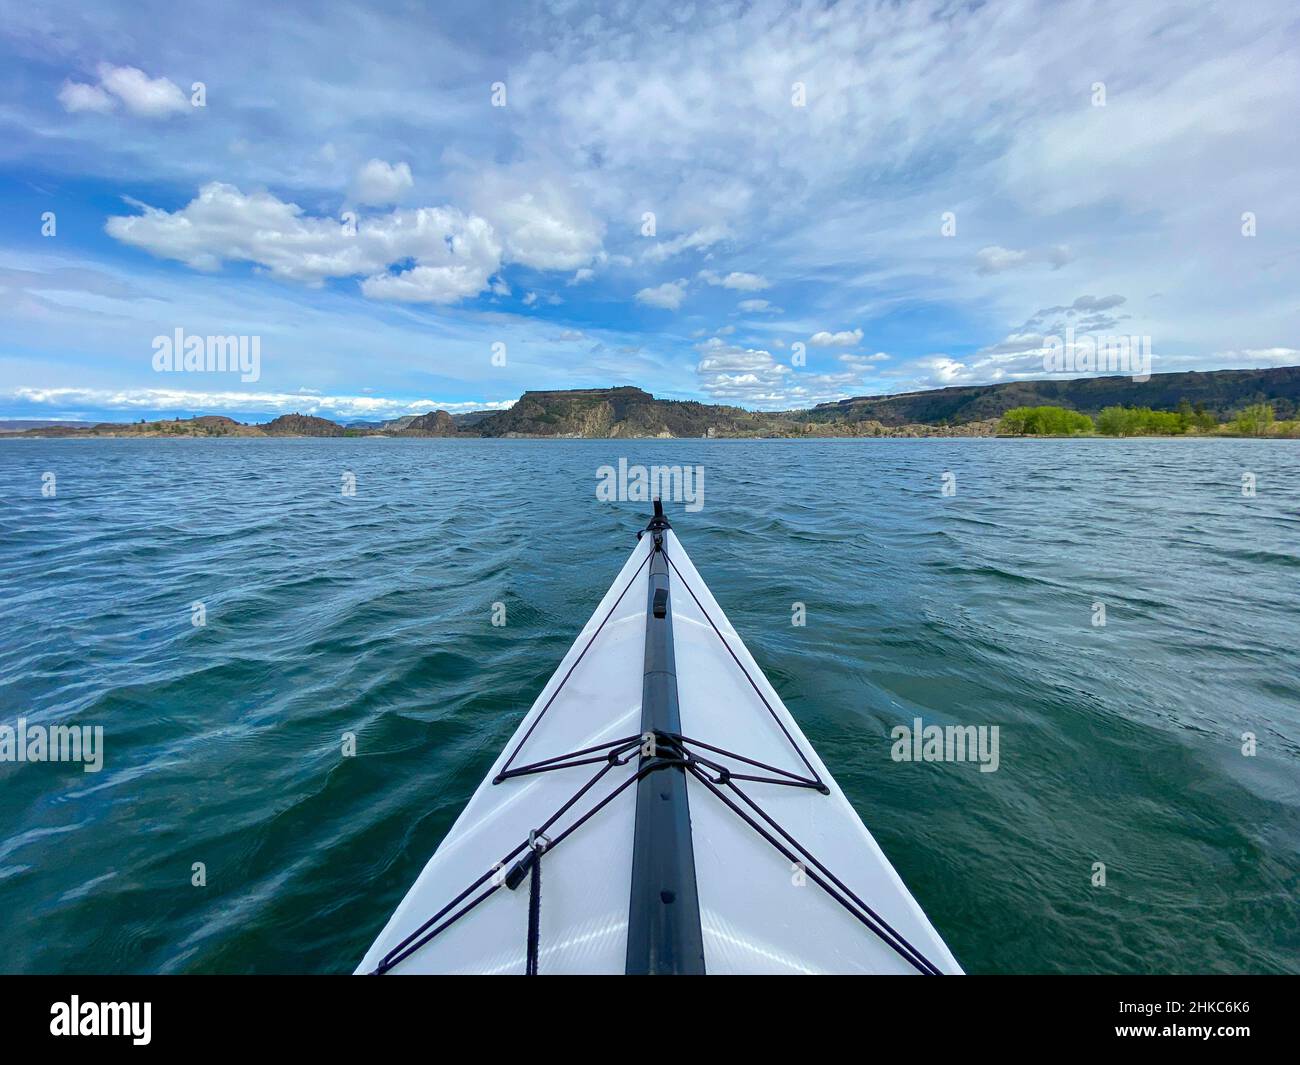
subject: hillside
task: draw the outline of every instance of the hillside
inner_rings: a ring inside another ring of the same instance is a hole
[[[402,436],[445,437],[458,435],[458,429],[450,414],[445,411],[439,410],[409,420],[401,429],[390,431],[389,435]]]
[[[341,425],[322,417],[296,414],[282,415],[259,427],[266,436],[277,436],[333,437],[345,435],[346,431]]]
[[[1094,416],[1105,406],[1118,405],[1174,410],[1183,398],[1223,419],[1252,402],[1272,401],[1278,418],[1293,418],[1300,409],[1300,366],[1257,370],[1233,370],[1155,374],[1147,382],[1135,382],[1127,377],[1103,377],[1066,380],[1039,380],[980,386],[964,386],[886,396],[859,397],[820,405],[809,411],[789,413],[793,419],[816,423],[873,420],[890,427],[909,423],[958,424],[999,417],[1009,409],[1022,406],[1056,405]]]
[[[800,431],[783,416],[751,412],[735,407],[709,405],[694,401],[674,401],[658,399],[637,387],[526,392],[512,408],[491,415],[466,428],[470,434],[491,437],[520,436],[561,437],[699,437],[709,435],[741,436],[750,435],[788,435]]]

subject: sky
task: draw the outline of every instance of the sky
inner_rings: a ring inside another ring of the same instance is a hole
[[[659,396],[783,410],[846,397],[1045,377],[1043,354],[1055,336],[1146,336],[1157,372],[1300,364],[1300,9],[1288,0],[1185,4],[1149,2],[829,3],[273,4],[0,2],[0,417],[122,420],[214,412],[253,421],[295,410],[345,421],[506,407],[525,390],[637,385]],[[159,365],[159,340],[241,336],[258,355],[255,372]]]

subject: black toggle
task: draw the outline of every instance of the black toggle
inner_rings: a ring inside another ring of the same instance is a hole
[[[527,876],[538,857],[538,850],[530,849],[523,855],[507,873],[504,881],[506,886],[512,891],[517,889]]]

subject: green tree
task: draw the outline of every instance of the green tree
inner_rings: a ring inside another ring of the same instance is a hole
[[[1070,435],[1080,432],[1089,432],[1093,430],[1093,419],[1076,411],[1054,406],[1012,408],[1004,414],[999,425],[999,432],[1006,435]]]
[[[1206,409],[1204,402],[1198,401],[1194,409],[1193,424],[1200,431],[1210,431],[1218,428],[1218,420],[1215,415]]]
[[[1124,436],[1133,435],[1137,430],[1137,423],[1127,408],[1119,405],[1105,407],[1099,414],[1096,420],[1097,432],[1110,436]]]
[[[1098,416],[1096,424],[1099,433],[1114,436],[1154,435],[1180,435],[1187,430],[1188,424],[1181,412],[1156,411],[1146,407],[1126,407],[1117,405],[1103,409]]]
[[[1027,419],[1030,408],[1026,407],[1011,408],[1003,414],[998,427],[998,433],[1006,435],[1024,435],[1026,431]]]
[[[1256,403],[1248,406],[1238,413],[1234,422],[1234,427],[1237,432],[1243,435],[1254,436],[1267,436],[1274,423],[1275,418],[1274,411],[1271,405],[1267,403]]]

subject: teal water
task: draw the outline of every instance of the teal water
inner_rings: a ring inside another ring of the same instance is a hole
[[[1300,972],[1300,446],[1290,442],[901,440],[844,441],[0,440],[0,722],[102,724],[106,758],[99,774],[68,764],[0,764],[0,971],[350,972],[435,847],[617,572],[647,507],[595,500],[596,468],[608,462],[702,464],[705,507],[669,513],[700,572],[880,844],[969,972]],[[932,724],[999,724],[1001,767],[891,761],[889,729],[918,717]],[[341,758],[341,735],[357,734],[357,757]],[[807,604],[807,626],[790,625],[794,601]],[[508,625],[491,626],[492,603],[506,603]],[[1242,497],[1242,471],[1256,474],[1257,496]],[[206,864],[207,886],[191,886],[193,862]],[[343,471],[356,473],[356,496],[341,495]],[[940,495],[943,472],[956,474],[956,496]],[[1106,887],[1092,886],[1093,862],[1106,863]],[[43,473],[56,475],[56,497],[41,496]],[[1093,601],[1106,603],[1106,626],[1093,626]],[[191,625],[193,602],[206,605],[206,626]],[[1242,755],[1242,733],[1257,736],[1257,755]]]

